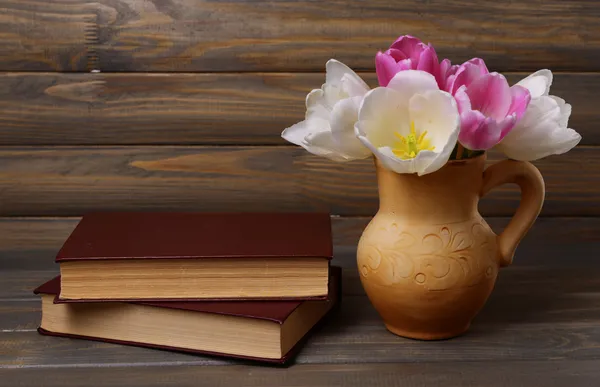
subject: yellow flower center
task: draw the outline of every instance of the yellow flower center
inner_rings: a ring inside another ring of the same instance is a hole
[[[430,139],[426,138],[427,131],[424,131],[418,135],[415,129],[414,121],[410,123],[410,134],[405,137],[396,132],[394,134],[400,141],[396,143],[394,148],[392,150],[395,155],[404,160],[415,158],[420,151],[427,150],[431,151],[435,149],[435,147],[431,145]]]

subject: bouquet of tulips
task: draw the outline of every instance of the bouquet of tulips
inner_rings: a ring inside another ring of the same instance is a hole
[[[372,89],[353,71],[341,62],[332,59],[326,63],[326,80],[320,89],[313,90],[306,96],[306,119],[284,130],[281,136],[288,141],[301,146],[311,153],[341,162],[362,159],[375,155],[384,167],[398,173],[415,173],[422,175],[436,171],[446,164],[448,160],[474,157],[491,148],[497,148],[511,159],[529,161],[567,152],[579,143],[581,136],[567,126],[572,107],[562,99],[549,94],[552,78],[551,70],[539,70],[510,87],[504,75],[489,71],[483,59],[475,58],[460,65],[452,65],[448,59],[439,61],[434,48],[411,36],[400,36],[385,53],[379,52],[375,58],[379,87]]]

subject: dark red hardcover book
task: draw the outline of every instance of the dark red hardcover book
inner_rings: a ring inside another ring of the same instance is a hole
[[[333,254],[330,218],[329,214],[321,213],[180,213],[158,212],[107,212],[85,214],[57,255],[56,262],[87,260],[156,259],[242,258],[303,258],[319,258],[331,259]]]
[[[89,308],[103,305],[110,306],[111,310],[128,305],[136,305],[155,310],[159,309],[176,310],[194,314],[199,313],[203,314],[229,316],[241,319],[262,320],[271,322],[282,327],[297,311],[296,321],[310,320],[309,311],[303,314],[302,307],[310,302],[315,307],[317,303],[327,307],[319,309],[324,313],[318,315],[312,314],[314,322],[305,331],[299,332],[300,336],[291,349],[278,358],[267,358],[246,354],[226,353],[207,350],[165,345],[155,343],[118,339],[107,336],[103,337],[73,333],[65,331],[54,331],[45,326],[45,321],[43,317],[38,332],[45,335],[83,339],[182,352],[243,359],[262,362],[281,364],[289,362],[300,349],[310,333],[324,321],[327,314],[339,304],[341,297],[341,268],[332,266],[330,271],[329,294],[326,300],[298,301],[261,301],[187,302],[125,302],[56,304],[52,302],[43,304],[42,314],[50,313],[49,307],[68,308],[67,316],[76,320],[69,322],[68,327],[77,327],[77,314],[89,312]],[[60,277],[56,277],[33,290],[35,294],[57,297],[60,292]],[[110,327],[110,314],[96,312],[97,319],[108,318],[101,324]],[[53,312],[51,320],[55,321],[60,314]],[[89,324],[89,316],[81,320]],[[117,316],[125,310],[116,309]],[[118,331],[117,326],[107,332]],[[176,325],[177,321],[171,320],[172,324]]]
[[[65,302],[117,300],[122,301],[175,300],[288,299],[326,298],[329,264],[333,254],[330,215],[323,213],[184,213],[162,212],[107,212],[85,214],[57,255],[55,260],[61,265],[62,287],[61,300]]]

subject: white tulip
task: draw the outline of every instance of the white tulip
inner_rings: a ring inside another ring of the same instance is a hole
[[[518,82],[517,85],[524,87],[529,90],[532,100],[541,96],[547,96],[549,92],[553,79],[553,75],[551,71],[547,69],[543,69],[531,74],[527,77]]]
[[[361,142],[372,151],[386,169],[399,173],[415,173],[422,175],[436,171],[446,164],[455,145],[459,134],[460,118],[455,100],[450,94],[440,90],[434,77],[428,73],[416,70],[406,70],[396,74],[387,87],[379,87],[367,93],[359,110],[359,119],[355,126],[355,132]]]
[[[562,99],[548,94],[552,83],[552,74],[550,70],[539,70],[517,83],[530,91],[532,99],[523,117],[497,146],[506,156],[512,159],[526,161],[536,160],[551,155],[565,154],[580,142],[581,136],[574,130],[567,127],[572,107]]]
[[[307,110],[305,120],[286,129],[282,133],[282,137],[286,140],[297,145],[301,146],[311,153],[340,162],[366,158],[370,156],[370,151],[361,144],[354,134],[354,125],[358,118],[358,110],[364,96],[369,90],[368,85],[353,71],[341,62],[331,59],[326,63],[326,81],[322,88],[313,90],[307,95],[306,102]]]

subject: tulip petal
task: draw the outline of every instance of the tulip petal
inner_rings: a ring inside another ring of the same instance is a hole
[[[484,61],[479,58],[474,58],[459,66],[455,71],[455,74],[448,78],[446,91],[447,91],[453,94],[462,86],[470,86],[475,80],[481,76],[489,73]]]
[[[362,101],[362,97],[356,97],[343,100],[337,103],[334,107],[331,113],[330,123],[331,127],[331,134],[335,148],[343,154],[348,159],[361,159],[370,156],[371,152],[366,148],[362,144],[356,137],[354,131],[354,126],[358,118],[358,110]]]
[[[445,75],[450,75],[447,73],[449,73],[452,67],[451,62],[449,59],[445,59],[440,62],[440,73],[444,74]]]
[[[397,62],[403,60],[408,59],[408,56],[407,56],[401,51],[397,49],[389,49],[384,53],[390,56]]]
[[[314,89],[312,90],[307,95],[307,96],[305,100],[306,106],[308,108],[318,104],[321,104],[323,99],[324,91],[321,89]]]
[[[557,124],[554,128],[544,127],[527,128],[536,134],[532,136],[538,140],[537,144],[521,139],[519,134],[509,138],[512,132],[496,147],[508,157],[515,160],[528,161],[538,160],[547,156],[564,154],[576,146],[581,140],[581,135],[574,130],[569,128],[560,128]],[[552,135],[547,135],[549,130]]]
[[[413,69],[414,65],[414,64],[413,60],[409,59],[405,59],[400,61],[396,63],[394,71],[394,75],[399,72],[402,71],[409,70]]]
[[[440,62],[439,66],[439,70],[436,76],[440,90],[446,90],[447,92],[446,85],[448,80],[450,76],[452,76],[457,71],[458,67],[457,65],[452,66],[450,60],[445,59]]]
[[[460,124],[460,119],[454,98],[448,93],[437,90],[414,95],[410,100],[409,105],[409,119],[420,132],[426,131],[428,134],[427,138],[431,139],[432,143],[437,153],[443,153],[447,151],[448,158],[456,143],[459,132]],[[449,146],[449,151],[443,148],[447,145]]]
[[[330,59],[326,64],[326,82],[323,88],[325,91],[327,102],[330,106],[332,108],[337,101],[341,99],[365,94],[369,89],[368,85],[351,69],[344,64],[334,59]]]
[[[326,84],[341,87],[341,81],[345,74],[352,74],[357,75],[354,71],[340,61],[333,59],[329,59],[326,64]]]
[[[435,77],[432,75],[423,71],[415,70],[406,70],[396,74],[389,83],[387,87],[396,91],[400,94],[400,98],[397,102],[408,106],[408,102],[413,95],[430,90],[439,90]]]
[[[438,156],[435,152],[429,151],[421,151],[415,158],[404,160],[395,156],[391,148],[386,146],[378,148],[369,142],[367,138],[361,135],[358,135],[359,140],[365,145],[382,164],[387,169],[402,174],[406,173],[411,174],[417,173],[420,176],[433,172],[446,163],[448,158],[444,160]],[[436,169],[433,168],[434,165],[440,165]],[[439,162],[435,161],[439,158]]]
[[[348,158],[337,149],[330,132],[325,131],[321,132],[311,133],[305,140],[304,148],[311,153],[318,156],[327,158],[336,162],[345,162],[353,160]]]
[[[352,70],[342,63],[336,60],[332,59],[326,63],[326,81],[321,90],[313,90],[307,98],[307,108],[310,114],[316,114],[310,110],[318,110],[318,117],[327,118],[331,110],[337,102],[343,99],[351,97],[364,95],[369,89],[368,85]]]
[[[549,135],[555,130],[561,121],[561,109],[558,103],[554,98],[543,96],[532,100],[525,114],[513,130],[517,132],[521,140],[528,142],[533,146],[531,143],[540,141],[539,134],[536,130],[539,130]],[[530,130],[527,128],[534,128],[535,130]],[[566,127],[567,125],[562,126]]]
[[[386,168],[398,173],[406,173],[413,174],[415,173],[421,176],[425,174],[430,173],[438,169],[447,162],[448,158],[444,161],[442,161],[440,166],[434,169],[432,167],[428,172],[428,167],[434,164],[440,164],[435,162],[439,155],[432,151],[422,151],[414,158],[405,160],[397,158],[390,147],[381,147],[374,154]]]
[[[523,118],[501,142],[497,147],[511,159],[529,161],[540,159],[544,157],[566,153],[580,142],[582,136],[574,130],[567,127],[570,106],[561,99],[553,96],[542,96],[532,100]]]
[[[355,126],[355,133],[357,137],[373,154],[382,164],[385,168],[398,173],[416,173],[423,174],[423,170],[432,163],[431,159],[435,157],[434,152],[428,151],[420,151],[416,158],[404,160],[395,156],[392,150],[389,146],[385,146],[377,147],[368,139],[366,133],[361,129],[365,127],[364,122],[358,121]],[[419,167],[420,163],[424,164],[421,169]]]
[[[562,130],[555,132],[552,137],[552,145],[547,151],[547,155],[558,155],[566,153],[579,144],[582,138],[580,134],[573,129],[569,128],[566,128]],[[537,159],[547,156],[539,153],[536,158]]]
[[[494,119],[484,116],[481,112],[474,110],[470,111],[464,112],[461,115],[461,127],[459,135],[459,142],[468,149],[475,150],[485,150],[491,148],[499,142],[501,133],[498,123]]]
[[[405,35],[398,38],[390,47],[390,49],[395,49],[403,52],[406,56],[414,61],[418,60],[421,50],[425,47],[421,40],[415,37],[409,35]]]
[[[378,52],[375,59],[376,71],[378,79],[379,85],[384,87],[388,85],[390,81],[396,73],[396,61],[390,56],[384,54],[380,52]]]
[[[283,139],[287,141],[296,145],[303,146],[304,140],[305,138],[310,132],[308,128],[307,121],[302,121],[284,130],[281,135]]]
[[[306,119],[319,118],[324,120],[328,120],[330,114],[330,110],[326,107],[326,103],[324,95],[324,91],[321,89],[314,89],[307,95],[306,100],[306,108],[307,108],[305,117]]]
[[[478,110],[486,116],[497,120],[501,120],[507,115],[512,99],[510,88],[505,77],[498,73],[489,73],[481,76],[468,86],[466,90],[474,110]]]
[[[559,97],[555,96],[548,96],[556,102],[559,107],[560,111],[560,118],[558,122],[561,127],[567,127],[568,125],[568,121],[570,117],[572,110],[572,108],[570,104],[566,103],[567,102],[563,99]]]
[[[380,148],[376,148],[373,153],[382,164],[386,168],[397,173],[408,173],[410,174],[417,173],[418,169],[416,165],[416,157],[413,159],[403,160],[396,157],[390,147],[382,147]]]
[[[488,146],[488,149],[493,147],[499,142],[513,129],[517,122],[517,117],[514,113],[507,116],[502,120],[496,121],[497,129],[500,133],[498,138],[496,142]]]
[[[336,147],[331,140],[331,135],[328,121],[318,119],[306,120],[296,124],[286,129],[282,133],[282,137],[286,140],[302,147],[309,152],[318,156],[326,157],[335,161],[346,161],[345,157],[334,152]]]
[[[441,91],[427,91],[427,92],[413,96],[410,101],[409,106],[410,121],[414,122],[414,126],[419,129],[419,133],[428,132],[427,137],[431,142],[434,147],[434,151],[420,151],[416,158],[417,162],[418,174],[421,175],[433,172],[441,168],[448,160],[456,144],[458,138],[460,127],[460,119],[454,98],[448,93]]]
[[[368,157],[369,153],[353,135],[357,114],[358,107],[364,95],[369,90],[368,86],[355,72],[339,61],[332,59],[326,63],[326,81],[320,89],[312,90],[306,97],[306,111],[305,120],[282,131],[282,137],[291,143],[301,146],[311,153],[339,162]],[[332,131],[336,130],[336,139],[334,139]]]
[[[369,90],[368,86],[358,75],[354,74],[346,73],[342,78],[341,82],[342,86],[342,90],[351,98],[360,96],[361,97],[365,95]]]
[[[395,142],[397,139],[394,133],[400,131],[408,131],[409,127],[408,116],[408,100],[405,101],[402,94],[393,89],[386,87],[379,87],[372,90],[365,95],[359,110],[359,118],[357,124],[359,130],[374,146],[378,148]]]
[[[427,72],[431,74],[439,74],[439,63],[437,55],[435,51],[431,46],[428,46],[420,53],[416,69]]]
[[[550,88],[553,81],[553,75],[551,71],[547,69],[543,69],[536,72],[530,75],[517,83],[517,85],[527,88],[531,94],[531,98],[537,98],[541,96],[548,96]]]
[[[515,85],[510,88],[511,98],[511,104],[508,111],[508,114],[516,114],[516,119],[519,120],[522,118],[531,100],[531,96],[529,90],[524,87],[517,85]]]
[[[455,100],[456,100],[459,112],[461,114],[464,112],[472,110],[472,106],[469,97],[466,92],[466,86],[462,86],[454,95]]]
[[[482,112],[472,109],[469,97],[466,93],[467,88],[463,85],[457,92],[455,96],[460,114],[461,123],[460,127],[459,142],[468,149],[475,150],[485,150],[490,148],[497,144],[514,126],[516,122],[516,114],[512,114],[504,117],[500,120],[496,120],[491,117],[486,117]]]
[[[443,72],[440,72],[440,64],[434,48],[431,44],[424,44],[418,39],[409,35],[405,35],[398,38],[384,53],[379,52],[376,57],[376,69],[380,85],[386,87],[396,73],[408,70],[418,70],[428,72],[434,76],[440,89],[444,86],[451,65],[447,59],[445,63]]]

